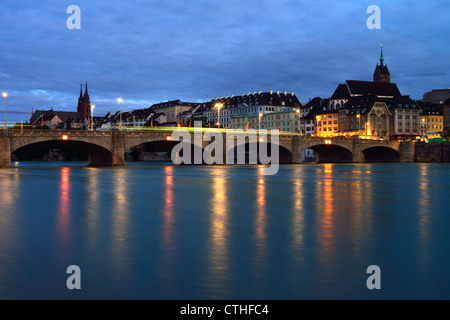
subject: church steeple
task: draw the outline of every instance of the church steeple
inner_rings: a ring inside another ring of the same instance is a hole
[[[382,49],[383,45],[381,43],[381,51],[380,62],[380,66],[382,66],[383,68],[384,65],[383,49],[383,47]]]
[[[87,97],[89,99],[88,91],[87,80],[86,83],[84,97],[85,99]]]
[[[80,92],[80,96],[78,100],[78,105],[77,110],[78,114],[81,119],[86,119],[90,117],[91,104],[88,92],[87,82],[86,80],[86,85],[84,95],[83,97],[82,83],[81,85]]]
[[[382,44],[381,45],[380,64],[377,63],[373,76],[373,81],[376,82],[390,83],[390,73],[387,67],[384,62],[384,58]]]

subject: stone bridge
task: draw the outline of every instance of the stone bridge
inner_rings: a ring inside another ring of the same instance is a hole
[[[93,166],[120,166],[125,164],[125,152],[133,147],[146,143],[157,141],[169,141],[175,128],[157,129],[151,130],[98,131],[83,131],[73,130],[69,131],[55,130],[1,130],[0,137],[0,167],[11,167],[11,155],[14,151],[32,144],[50,141],[64,141],[84,149],[89,155],[89,164]],[[307,138],[292,134],[279,134],[278,139],[280,154],[290,163],[302,163],[301,151],[309,148],[316,151],[318,161],[327,162],[364,162],[371,158],[381,157],[388,155],[401,162],[414,162],[414,142],[371,140],[339,138]],[[259,135],[255,132],[251,133],[241,132],[247,139],[241,140],[236,137],[233,146],[237,148],[240,143],[248,144],[248,140],[257,142],[265,138],[270,144],[272,140],[271,135]],[[201,142],[203,149],[212,142],[208,140]],[[249,139],[252,134],[257,136],[253,140]],[[190,130],[190,135],[195,139],[194,133]],[[223,140],[224,149],[227,143]]]

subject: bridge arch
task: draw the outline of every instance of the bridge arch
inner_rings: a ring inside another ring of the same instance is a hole
[[[167,153],[167,157],[165,157],[164,161],[171,160],[171,154],[174,147],[180,143],[183,143],[182,139],[178,140],[172,140],[172,131],[167,132],[163,131],[164,132],[152,132],[152,134],[139,134],[127,133],[125,143],[125,152],[130,151],[134,148],[139,147],[141,152],[145,152],[146,148],[148,148],[150,152],[152,146],[157,146],[154,152],[163,152]],[[203,157],[204,144],[203,142],[201,148],[194,143],[193,137],[191,134],[191,140],[189,144],[191,151],[191,164],[197,164],[195,157],[196,152],[198,155],[200,152]],[[188,147],[186,144],[183,148],[183,150]],[[201,163],[203,163],[203,159],[201,159]]]
[[[304,142],[300,142],[300,147],[299,151],[300,153],[307,149],[312,149],[316,154],[316,162],[353,162],[353,154],[352,143],[344,141],[345,142],[330,140],[332,144],[327,144],[325,139],[319,139],[317,140],[308,141]]]
[[[400,162],[400,152],[395,148],[384,145],[375,145],[363,149],[362,152],[364,155],[365,162]]]
[[[308,147],[316,152],[316,162],[333,162],[331,163],[340,162],[353,162],[353,152],[347,148],[339,145],[333,144],[330,145],[326,144],[318,144]]]
[[[20,153],[25,154],[27,148],[37,147],[40,145],[49,150],[53,148],[56,149],[63,149],[67,145],[74,147],[83,151],[87,153],[90,166],[110,166],[113,161],[113,157],[112,152],[103,146],[90,142],[75,139],[73,140],[62,141],[61,139],[52,138],[46,137],[41,139],[39,139],[32,141],[21,141],[17,143],[13,143],[11,146],[11,154],[15,153],[16,154]]]
[[[230,151],[234,157],[234,163],[238,163],[238,152],[244,149],[245,155],[244,154],[245,164],[249,164],[251,160],[256,159],[257,163],[260,163],[260,159],[261,145],[259,142],[250,142],[246,141],[245,143],[238,144],[233,147]],[[270,157],[272,156],[271,152],[274,145],[278,147],[279,156],[278,163],[283,164],[293,163],[293,154],[291,150],[281,144],[273,144],[269,141],[267,144],[267,156]]]

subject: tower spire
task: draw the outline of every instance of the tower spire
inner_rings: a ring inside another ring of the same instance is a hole
[[[88,92],[87,80],[86,83],[84,97],[89,97]]]
[[[82,98],[82,84],[80,84],[80,98]]]
[[[381,43],[381,49],[380,64],[382,66],[384,66],[384,62],[383,51],[383,47],[382,49],[383,45]]]
[[[377,63],[374,73],[374,82],[377,82],[390,83],[390,74],[386,64],[384,62],[383,47],[382,43],[381,45],[380,64]]]

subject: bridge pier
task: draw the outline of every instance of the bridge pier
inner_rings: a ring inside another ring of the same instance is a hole
[[[362,151],[363,147],[360,139],[353,139],[352,148],[352,162],[355,163],[364,163],[365,161],[365,157],[363,152]]]
[[[2,130],[0,136],[0,168],[10,168],[11,166],[11,139],[10,134],[8,130]]]
[[[302,151],[303,149],[301,147],[300,137],[299,136],[295,136],[292,140],[292,163],[295,164],[299,164],[303,162],[302,159]]]
[[[399,148],[400,158],[400,162],[414,162],[415,160],[415,141],[404,141],[406,142],[401,142]]]
[[[113,143],[112,150],[112,163],[109,165],[116,166],[124,166],[125,164],[125,136],[123,131],[113,131],[112,136]]]

